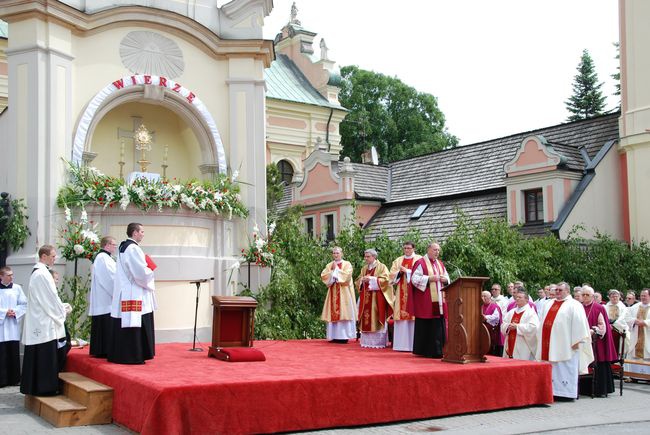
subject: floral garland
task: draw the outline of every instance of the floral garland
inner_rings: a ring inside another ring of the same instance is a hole
[[[65,216],[66,224],[60,231],[60,235],[62,243],[59,246],[61,256],[67,260],[72,261],[76,259],[88,259],[92,261],[100,249],[100,241],[96,231],[97,224],[92,221],[88,221],[87,211],[82,210],[79,221],[73,220],[71,211],[66,206],[65,211]]]
[[[237,171],[230,177],[219,174],[210,181],[201,181],[193,180],[186,182],[159,180],[150,181],[144,178],[138,178],[130,186],[122,179],[105,175],[93,167],[83,166],[68,162],[70,181],[60,189],[57,198],[57,205],[62,208],[71,207],[84,207],[89,204],[95,204],[105,209],[117,206],[123,210],[132,205],[145,212],[155,207],[160,213],[164,208],[179,209],[183,207],[198,212],[207,212],[227,216],[230,220],[233,215],[246,218],[249,212],[241,201],[239,187],[236,183]]]

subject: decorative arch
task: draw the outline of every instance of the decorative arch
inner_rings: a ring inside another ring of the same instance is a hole
[[[174,81],[161,76],[145,75],[134,75],[123,77],[104,87],[89,103],[79,121],[77,126],[73,143],[72,162],[79,164],[82,162],[83,153],[86,149],[95,127],[101,118],[111,109],[125,102],[146,97],[145,85],[157,87],[163,92],[153,99],[161,100],[161,104],[171,108],[180,113],[187,121],[194,117],[200,120],[203,127],[197,131],[201,144],[206,138],[211,146],[211,153],[217,162],[219,173],[226,173],[227,167],[225,153],[222,141],[214,119],[203,102],[192,92]],[[167,99],[163,93],[170,95]]]

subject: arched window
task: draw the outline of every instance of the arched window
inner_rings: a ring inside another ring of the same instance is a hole
[[[279,171],[281,175],[281,180],[287,184],[291,183],[293,178],[294,172],[292,165],[286,160],[280,160],[277,164]]]

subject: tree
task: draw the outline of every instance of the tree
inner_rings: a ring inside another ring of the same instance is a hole
[[[612,95],[620,97],[621,93],[621,86],[620,81],[621,77],[620,72],[620,42],[614,42],[613,44],[616,49],[616,54],[615,59],[619,60],[616,73],[610,75],[615,81],[615,91]],[[620,108],[620,101],[619,106]]]
[[[573,90],[573,94],[565,103],[568,110],[571,114],[566,120],[573,121],[590,118],[604,114],[605,98],[602,94],[601,88],[603,84],[602,82],[598,83],[598,78],[593,61],[586,48],[582,54],[580,63],[577,68],[578,74],[574,77]]]
[[[381,164],[425,154],[455,146],[458,142],[457,138],[446,131],[444,115],[438,107],[436,98],[430,94],[419,92],[397,78],[361,69],[356,66],[346,66],[341,69],[342,83],[339,99],[342,105],[351,111],[340,125],[342,150],[342,156],[348,156],[354,161],[359,162],[364,152],[375,146],[379,154]]]

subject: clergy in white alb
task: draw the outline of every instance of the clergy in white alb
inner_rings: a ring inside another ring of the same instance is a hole
[[[411,277],[413,266],[421,257],[414,252],[415,246],[413,242],[408,241],[403,244],[403,250],[404,254],[393,261],[389,273],[389,279],[395,290],[395,296],[393,318],[393,350],[411,352],[413,348],[413,344],[415,317],[409,313],[407,307],[409,294],[411,286]]]
[[[144,227],[138,223],[130,223],[127,227],[127,239],[121,243],[118,250],[115,280],[111,309],[111,319],[113,326],[113,337],[107,359],[111,362],[123,364],[143,364],[146,360],[153,359],[155,352],[154,319],[153,311],[156,307],[155,295],[154,272],[148,267],[144,253],[138,244],[144,239]]]
[[[349,339],[356,339],[356,305],[352,278],[353,272],[352,264],[342,258],[343,253],[341,247],[333,247],[332,252],[333,261],[326,265],[321,274],[321,279],[328,289],[322,312],[321,319],[327,323],[326,336],[328,340],[337,343],[347,343]]]
[[[62,303],[58,295],[55,283],[49,268],[53,265],[56,258],[56,249],[50,245],[44,245],[39,250],[39,262],[35,265],[31,275],[27,292],[27,308],[24,318],[22,341],[24,345],[24,352],[20,391],[24,394],[42,396],[57,395],[59,387],[58,374],[64,368],[66,352],[66,336],[64,324],[67,314],[70,310],[69,305]]]
[[[628,326],[626,320],[627,308],[621,299],[621,292],[615,289],[611,289],[608,293],[608,301],[605,305],[605,310],[607,314],[609,322],[612,328],[614,343],[618,353],[621,345],[620,340],[622,336],[625,336],[625,350],[629,349],[630,341],[630,335],[628,332]]]
[[[21,337],[22,319],[26,311],[27,304],[27,300],[21,286],[13,282],[13,270],[9,267],[2,267],[0,270],[0,387],[15,385],[20,381],[20,365],[19,344]]]
[[[552,365],[552,377],[553,395],[573,399],[577,398],[578,390],[578,378],[580,373],[586,373],[588,365],[594,360],[591,344],[591,335],[583,305],[571,298],[568,283],[559,283],[557,288],[558,294],[557,299],[548,305],[540,321],[537,337],[536,359],[542,361],[549,361]]]
[[[539,318],[537,314],[528,304],[527,296],[524,294],[517,294],[516,297],[517,304],[516,308],[510,311],[505,315],[501,326],[501,330],[505,337],[504,352],[503,356],[515,359],[528,360],[535,360],[537,345],[537,333],[539,326]]]
[[[90,347],[89,354],[94,357],[106,358],[111,341],[112,341],[111,308],[116,268],[116,263],[112,256],[115,253],[117,246],[115,238],[108,236],[101,238],[100,245],[101,249],[95,257],[93,264],[91,282],[91,287],[89,301],[89,314],[91,321]]]
[[[645,288],[640,292],[640,302],[632,306],[627,308],[626,320],[630,333],[630,345],[627,354],[627,360],[650,363],[650,289]],[[632,363],[625,364],[625,371],[628,372],[650,375],[650,366]]]

